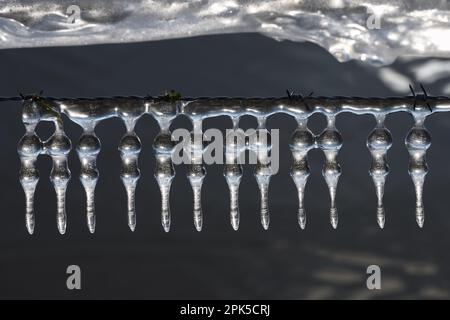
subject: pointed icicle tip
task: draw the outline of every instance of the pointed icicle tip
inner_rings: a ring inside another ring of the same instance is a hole
[[[333,229],[337,229],[338,223],[338,216],[337,209],[335,208],[331,208],[330,213],[330,221],[333,228]]]
[[[34,219],[34,215],[30,214],[27,214],[26,217],[26,227],[29,234],[32,235],[34,232],[35,223]]]
[[[66,220],[64,219],[58,219],[58,225],[57,223],[59,233],[62,235],[64,235],[66,231]]]
[[[202,229],[203,221],[203,216],[202,212],[201,207],[199,204],[196,208],[194,205],[193,215],[193,219],[195,228],[199,233]],[[195,202],[195,199],[194,200]]]
[[[306,214],[303,208],[300,208],[299,211],[298,218],[298,222],[301,229],[304,230],[306,227]]]
[[[200,232],[202,231],[202,219],[194,219],[194,224],[197,231]]]
[[[377,222],[380,228],[383,229],[385,224],[385,212],[383,207],[378,207],[377,210]]]
[[[416,221],[419,227],[423,229],[424,223],[425,218],[424,211],[423,207],[417,207],[416,210]]]
[[[96,221],[95,215],[90,215],[92,216],[88,216],[88,227],[89,231],[91,234],[95,233]]]
[[[170,220],[168,219],[163,219],[162,221],[162,225],[165,232],[168,233],[170,230]]]
[[[232,217],[231,220],[231,224],[234,231],[238,231],[239,227],[239,219],[236,217]]]
[[[134,232],[136,227],[136,217],[134,213],[130,214],[129,213],[128,220],[128,225],[131,231]]]
[[[261,223],[263,227],[263,229],[267,231],[269,229],[270,221],[268,216],[263,216],[261,219]]]

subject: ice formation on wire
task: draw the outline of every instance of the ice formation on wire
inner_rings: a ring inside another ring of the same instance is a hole
[[[184,98],[168,95],[160,97],[127,97],[70,99],[46,98],[36,96],[24,97],[22,118],[26,131],[18,145],[18,152],[21,160],[20,179],[26,197],[26,225],[29,233],[33,233],[35,225],[34,194],[39,177],[35,161],[40,154],[48,154],[53,159],[53,168],[50,177],[55,189],[57,201],[57,225],[60,233],[65,233],[67,222],[65,203],[66,188],[71,176],[66,160],[72,144],[63,129],[62,114],[82,127],[83,131],[76,148],[81,164],[80,178],[86,193],[86,212],[89,231],[95,232],[95,187],[99,177],[96,160],[101,148],[101,143],[95,132],[95,127],[101,120],[119,116],[124,122],[126,131],[119,144],[118,148],[122,162],[121,177],[128,197],[127,206],[128,225],[133,232],[136,227],[135,192],[140,174],[138,158],[141,147],[140,139],[134,131],[135,124],[142,115],[149,114],[157,120],[160,130],[154,140],[153,147],[156,160],[154,175],[161,191],[161,223],[167,233],[170,229],[171,218],[170,205],[170,187],[175,174],[173,159],[175,144],[170,131],[171,122],[181,114],[188,117],[194,125],[187,151],[190,162],[187,174],[193,193],[193,217],[195,228],[201,232],[203,221],[201,191],[206,172],[202,156],[207,146],[203,140],[202,121],[210,117],[225,116],[232,118],[234,132],[239,129],[239,119],[244,115],[255,116],[258,121],[257,139],[239,143],[234,139],[227,139],[224,152],[227,162],[224,166],[224,176],[228,184],[230,201],[230,221],[233,229],[238,231],[240,218],[239,203],[239,187],[244,169],[237,159],[246,150],[256,151],[257,159],[254,175],[260,191],[260,207],[261,223],[264,229],[269,229],[269,186],[271,177],[274,173],[266,158],[272,147],[265,124],[267,118],[276,113],[285,113],[297,119],[298,127],[293,133],[290,144],[293,160],[291,176],[298,190],[298,223],[303,230],[306,226],[306,212],[304,202],[304,194],[309,174],[308,153],[313,148],[320,148],[326,154],[322,172],[329,189],[330,201],[330,221],[333,228],[338,227],[338,215],[336,197],[341,169],[338,159],[338,153],[344,141],[335,124],[337,116],[343,112],[374,115],[376,126],[368,136],[367,145],[373,159],[369,171],[374,183],[377,200],[376,219],[381,229],[385,223],[385,209],[383,205],[384,186],[388,172],[387,153],[392,143],[392,136],[383,123],[388,115],[395,112],[409,112],[416,122],[405,138],[405,145],[410,155],[409,170],[416,194],[416,221],[421,228],[424,223],[423,186],[428,169],[425,154],[431,143],[431,136],[424,126],[426,118],[433,112],[450,112],[450,97],[430,97],[425,94],[400,98],[319,97],[290,95],[280,98]],[[315,113],[324,114],[328,120],[326,127],[317,137],[307,127],[308,118]],[[56,130],[47,141],[42,142],[34,130],[40,121],[52,121]],[[267,138],[266,143],[262,143],[262,136]]]

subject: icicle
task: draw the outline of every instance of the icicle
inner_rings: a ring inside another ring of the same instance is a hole
[[[323,150],[326,158],[322,173],[328,186],[331,200],[330,213],[330,220],[333,228],[336,229],[338,224],[338,213],[335,202],[336,192],[338,182],[341,172],[341,168],[336,158],[337,158],[338,152],[342,145],[342,138],[335,126],[335,115],[328,115],[327,118],[328,122],[327,127],[319,136],[317,142],[318,146]]]
[[[236,118],[232,118],[233,122],[233,131],[228,134],[226,138],[225,154],[226,162],[224,168],[224,174],[229,188],[230,196],[230,219],[232,227],[236,232],[239,228],[240,217],[239,208],[239,187],[243,172],[243,170],[238,158],[245,147],[245,142],[239,140],[245,138],[239,135],[239,117]]]
[[[90,232],[94,234],[96,225],[95,206],[95,190],[99,175],[96,165],[97,156],[101,148],[101,143],[94,131],[95,127],[95,121],[90,121],[82,127],[84,129],[77,146],[77,151],[81,164],[81,168],[80,179],[85,190],[87,202],[87,224]]]
[[[21,167],[19,175],[20,181],[24,191],[26,199],[26,226],[29,234],[33,234],[35,225],[34,200],[34,194],[39,178],[39,174],[36,165],[36,161],[43,148],[41,141],[34,131],[34,127],[26,125],[26,133],[19,142],[18,148],[18,152],[20,156],[21,163]]]
[[[68,165],[68,155],[71,149],[71,142],[64,132],[61,119],[55,120],[55,132],[44,144],[46,153],[51,156],[53,163],[53,167],[51,173],[50,178],[55,190],[57,198],[57,224],[60,234],[64,234],[66,230],[67,220],[65,204],[66,200],[66,193],[67,185],[70,179],[71,175]]]
[[[385,114],[375,114],[376,122],[377,122],[376,126],[367,138],[367,146],[372,156],[372,163],[369,172],[373,180],[375,186],[377,198],[377,221],[380,228],[384,228],[385,220],[385,212],[383,202],[384,189],[386,178],[389,172],[389,167],[387,163],[387,152],[392,144],[392,138],[389,130],[384,126]]]
[[[174,177],[175,173],[171,158],[174,147],[174,143],[171,139],[171,134],[169,130],[170,122],[160,121],[161,130],[154,140],[153,147],[155,152],[156,162],[155,172],[154,174],[160,188],[161,196],[161,220],[163,228],[166,232],[170,232],[171,217],[169,200],[171,184]]]
[[[139,138],[134,131],[134,128],[137,118],[125,118],[124,121],[126,125],[127,131],[121,140],[118,149],[119,150],[122,162],[121,179],[125,188],[127,195],[128,225],[131,231],[134,231],[136,227],[135,192],[137,184],[140,177],[140,171],[138,165],[138,159],[141,148],[141,143]]]
[[[191,140],[189,146],[189,150],[186,149],[190,162],[187,175],[193,191],[193,208],[194,206],[193,215],[194,225],[197,231],[202,231],[203,219],[201,200],[201,193],[203,181],[206,174],[206,170],[203,164],[203,142],[202,119],[193,119],[193,130],[191,133]]]
[[[315,144],[313,133],[307,128],[307,118],[297,118],[298,127],[294,132],[291,139],[290,147],[294,160],[291,170],[291,176],[297,188],[298,194],[298,201],[299,205],[298,210],[298,222],[302,230],[305,229],[306,223],[306,213],[304,207],[304,198],[305,188],[310,172],[307,156],[309,150],[313,149]]]
[[[405,140],[406,147],[410,155],[409,168],[409,173],[414,184],[416,196],[416,220],[419,227],[422,228],[424,224],[425,214],[423,204],[423,187],[428,168],[426,161],[426,150],[431,146],[431,138],[430,134],[424,125],[426,115],[419,111],[420,112],[413,112],[415,123],[413,127],[409,132]]]
[[[22,119],[25,126],[26,132],[19,142],[17,150],[21,161],[21,168],[19,174],[19,178],[25,194],[26,200],[26,213],[25,220],[27,229],[29,234],[33,234],[35,225],[34,198],[35,189],[39,179],[39,173],[36,167],[36,160],[43,150],[43,146],[42,142],[35,132],[36,125],[41,121],[42,114],[40,109],[36,105],[32,99],[23,101],[23,106]]]
[[[257,162],[254,173],[255,178],[257,181],[260,192],[260,213],[261,223],[265,231],[268,230],[270,222],[270,218],[268,202],[268,191],[271,177],[273,173],[272,167],[269,160],[269,153],[271,149],[270,133],[268,131],[265,126],[265,118],[261,116],[258,120],[258,127],[255,134],[255,141],[251,141],[248,148],[256,153],[257,157]]]

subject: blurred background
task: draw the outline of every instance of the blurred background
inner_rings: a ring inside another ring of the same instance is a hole
[[[271,225],[267,232],[262,229],[259,218],[259,191],[253,176],[253,166],[245,165],[240,191],[241,224],[238,233],[231,229],[228,214],[228,190],[220,165],[209,166],[203,189],[204,226],[201,233],[196,232],[192,220],[192,194],[184,166],[177,166],[171,193],[172,225],[170,233],[164,233],[160,221],[160,193],[153,175],[154,162],[152,142],[159,129],[155,120],[148,116],[142,117],[135,128],[143,143],[140,159],[141,176],[137,191],[137,228],[133,234],[127,227],[126,194],[119,176],[121,163],[117,147],[125,128],[120,119],[110,119],[99,124],[96,131],[103,145],[98,160],[100,178],[96,191],[97,231],[91,236],[85,222],[85,195],[78,177],[80,166],[75,151],[71,152],[69,163],[72,174],[67,197],[68,228],[64,236],[59,235],[56,226],[56,199],[49,178],[51,159],[45,156],[38,159],[40,178],[35,197],[36,221],[35,235],[28,235],[24,223],[25,199],[18,179],[19,161],[15,147],[23,133],[20,102],[1,103],[0,236],[0,298],[49,298],[240,299],[283,299],[450,298],[450,259],[447,248],[450,241],[450,201],[448,197],[450,144],[450,113],[441,113],[430,116],[426,124],[432,135],[432,145],[427,154],[429,168],[424,193],[426,216],[424,230],[417,228],[414,215],[415,195],[408,173],[408,154],[403,141],[413,122],[409,114],[401,113],[388,116],[386,123],[393,136],[394,143],[388,154],[390,169],[385,192],[386,224],[383,231],[376,224],[376,199],[373,183],[368,173],[371,157],[365,145],[367,136],[376,123],[372,117],[341,114],[336,122],[345,142],[338,157],[343,171],[338,188],[339,228],[333,231],[329,222],[329,193],[321,173],[324,156],[320,150],[312,150],[309,156],[311,172],[306,191],[307,228],[302,232],[297,223],[297,191],[289,175],[292,160],[288,144],[297,122],[286,115],[274,115],[268,121],[268,128],[280,128],[280,171],[272,179],[270,190]],[[450,94],[450,60],[400,58],[393,65],[379,68],[357,62],[339,63],[325,50],[311,43],[280,42],[255,34],[234,34],[130,44],[0,50],[0,95],[6,96],[43,91],[46,96],[156,95],[173,88],[185,96],[284,96],[287,89],[306,94],[329,95],[384,96],[409,94],[408,84],[423,83],[430,95]],[[66,287],[66,267],[73,264],[81,266],[82,290],[69,291]],[[381,267],[381,290],[367,290],[367,266],[375,264]],[[81,131],[80,127],[65,118],[66,131],[75,146]],[[324,129],[326,121],[322,115],[314,115],[308,124],[316,135]],[[223,130],[232,126],[228,118],[206,120],[205,128],[215,127]],[[43,140],[52,134],[51,124],[41,123],[37,131]],[[256,120],[245,116],[240,123],[244,129],[256,126]],[[180,116],[171,126],[190,128],[189,120]]]

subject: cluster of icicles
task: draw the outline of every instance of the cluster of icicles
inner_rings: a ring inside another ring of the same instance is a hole
[[[387,114],[401,111],[411,113],[416,122],[405,138],[405,145],[410,155],[409,172],[415,187],[416,199],[416,221],[421,228],[424,223],[424,210],[422,198],[423,183],[428,170],[425,155],[431,143],[431,136],[424,126],[425,118],[433,112],[450,111],[450,99],[446,97],[364,98],[348,97],[306,97],[290,96],[281,98],[223,98],[173,99],[169,96],[157,97],[124,97],[89,99],[61,99],[32,96],[24,98],[22,119],[27,131],[17,146],[21,161],[20,179],[26,198],[26,224],[29,234],[33,233],[35,224],[34,203],[34,193],[39,177],[36,165],[37,157],[42,154],[48,154],[54,162],[50,177],[55,189],[57,198],[57,224],[60,234],[65,233],[67,221],[65,206],[66,188],[71,176],[67,160],[71,147],[71,142],[64,132],[61,114],[67,115],[69,119],[81,126],[83,131],[76,148],[81,164],[80,179],[85,190],[87,203],[87,225],[92,234],[95,230],[96,220],[95,216],[94,193],[99,176],[95,161],[101,149],[100,139],[95,135],[95,126],[102,120],[113,117],[121,117],[127,129],[118,146],[122,162],[121,178],[128,196],[128,223],[131,230],[136,227],[135,191],[140,174],[138,166],[138,156],[141,149],[140,139],[134,131],[136,121],[144,114],[151,114],[157,121],[161,129],[153,144],[156,160],[154,175],[161,191],[161,219],[164,230],[169,232],[171,220],[169,198],[171,184],[175,174],[172,158],[174,143],[171,138],[170,125],[178,115],[183,114],[191,119],[194,132],[202,132],[202,121],[207,118],[226,115],[233,120],[234,128],[238,128],[240,116],[251,115],[258,119],[258,128],[265,131],[265,119],[275,113],[286,113],[296,118],[298,125],[291,138],[290,147],[293,157],[291,176],[298,190],[298,223],[303,230],[306,224],[306,215],[304,205],[304,192],[309,174],[307,153],[314,148],[321,148],[326,157],[322,172],[330,193],[330,220],[334,229],[338,226],[338,214],[335,198],[341,170],[337,157],[343,142],[340,134],[335,125],[335,117],[342,112],[351,112],[357,114],[373,114],[377,124],[366,141],[372,156],[372,163],[369,171],[375,185],[377,200],[377,220],[380,227],[384,228],[385,214],[383,203],[384,184],[389,171],[386,156],[392,142],[391,134],[383,123]],[[237,230],[239,226],[239,207],[238,202],[239,186],[242,176],[242,167],[236,160],[237,153],[233,144],[226,144],[225,155],[233,158],[224,165],[224,175],[230,191],[230,219],[233,229]],[[203,161],[193,161],[189,167],[187,175],[193,190],[194,203],[193,208],[194,225],[199,232],[202,228],[201,188],[206,172]],[[270,166],[258,161],[254,174],[260,190],[261,223],[266,230],[269,226],[268,193],[270,180],[273,173]],[[307,128],[308,117],[317,112],[327,115],[327,127],[317,137]],[[39,121],[52,121],[56,127],[53,135],[43,143],[34,131]],[[192,145],[191,156],[201,156],[205,146]]]

